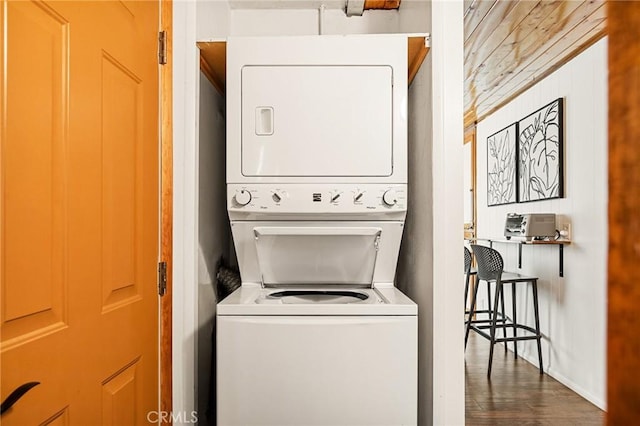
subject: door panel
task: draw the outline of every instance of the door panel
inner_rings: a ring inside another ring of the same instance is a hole
[[[141,176],[136,166],[139,160],[137,150],[140,145],[141,111],[142,107],[141,80],[132,72],[114,58],[103,52],[102,64],[102,203],[103,277],[104,310],[108,310],[120,303],[126,303],[140,296],[137,288],[136,265],[140,258],[136,243],[136,237],[138,226],[136,215],[140,198],[137,190]]]
[[[8,7],[15,24],[8,27],[7,74],[15,77],[7,87],[7,107],[3,114],[2,155],[3,192],[2,215],[3,244],[2,285],[2,346],[10,346],[28,334],[32,337],[45,333],[51,326],[64,324],[64,266],[66,262],[64,227],[63,171],[66,165],[64,151],[67,140],[64,131],[68,119],[62,106],[67,103],[66,56],[66,23],[52,10],[42,5],[11,2]],[[12,40],[19,40],[26,46],[34,46],[33,55],[27,55],[13,44]],[[37,69],[42,67],[44,71],[41,78],[31,79],[24,75],[24,70]]]
[[[25,381],[41,381],[2,416],[2,424],[144,424],[147,412],[158,409],[158,312],[156,282],[158,251],[158,75],[157,55],[158,6],[156,2],[73,2],[3,1],[1,9],[1,53],[5,58],[1,77],[2,111],[0,226],[1,290],[0,318],[1,400]]]
[[[140,393],[142,389],[138,372],[139,360],[136,360],[134,363],[126,367],[103,384],[102,417],[102,425],[111,425],[115,426],[136,424],[136,419],[140,416],[136,413],[137,408],[135,403],[136,399],[141,397]]]
[[[53,415],[53,416],[42,423],[42,426],[69,426],[68,407],[65,407],[64,409]]]

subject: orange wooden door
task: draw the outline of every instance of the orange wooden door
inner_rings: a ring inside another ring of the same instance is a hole
[[[1,400],[24,382],[40,382],[2,416],[1,425],[28,424],[125,425],[146,423],[147,414],[158,409],[158,303],[156,273],[158,257],[158,160],[158,66],[157,59],[158,3],[153,1],[95,1],[77,2],[3,1],[0,13],[1,100],[0,195],[0,322]]]

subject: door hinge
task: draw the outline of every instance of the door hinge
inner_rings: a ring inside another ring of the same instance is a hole
[[[160,65],[162,65],[166,64],[167,60],[167,50],[166,31],[160,31],[159,33],[158,44],[158,60]]]
[[[167,266],[166,262],[159,262],[158,267],[158,290],[159,296],[164,296],[166,292],[167,286]]]

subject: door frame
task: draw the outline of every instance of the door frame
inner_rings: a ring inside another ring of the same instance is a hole
[[[173,73],[172,48],[173,36],[172,31],[173,7],[172,0],[160,0],[160,27],[165,34],[166,63],[159,66],[160,80],[160,112],[161,126],[161,170],[160,181],[161,187],[160,224],[160,262],[166,262],[166,289],[164,295],[160,297],[160,346],[159,350],[160,364],[160,411],[164,413],[172,413],[172,372],[172,290],[173,252],[172,248],[173,240],[173,106],[172,83]],[[170,415],[168,422],[165,416],[161,416],[163,424],[170,424]]]
[[[609,115],[608,126],[609,152],[608,167],[609,184],[608,205],[608,254],[607,365],[607,402],[606,425],[618,425],[635,423],[640,416],[640,384],[637,378],[637,372],[640,368],[640,318],[637,314],[640,301],[640,291],[632,266],[640,260],[640,251],[637,244],[640,239],[640,217],[637,213],[640,208],[638,184],[640,180],[640,169],[636,166],[640,160],[640,152],[637,141],[640,136],[640,126],[636,123],[640,109],[640,45],[630,42],[640,37],[640,6],[635,2],[609,1],[607,5]]]

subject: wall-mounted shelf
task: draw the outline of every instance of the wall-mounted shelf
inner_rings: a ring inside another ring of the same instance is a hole
[[[470,241],[485,241],[489,242],[489,246],[493,248],[493,243],[497,243],[518,244],[518,269],[522,269],[522,245],[554,245],[559,247],[559,276],[564,277],[563,264],[563,253],[564,245],[571,244],[570,240],[563,239],[553,240],[520,240],[512,239],[508,240],[503,237],[501,238],[476,238],[468,240]]]
[[[220,94],[224,96],[226,88],[226,41],[222,40],[218,41],[204,41],[196,43],[200,50],[200,69],[214,86]],[[415,77],[428,53],[429,36],[422,35],[420,36],[411,36],[407,37],[408,45],[408,84],[410,85]]]

